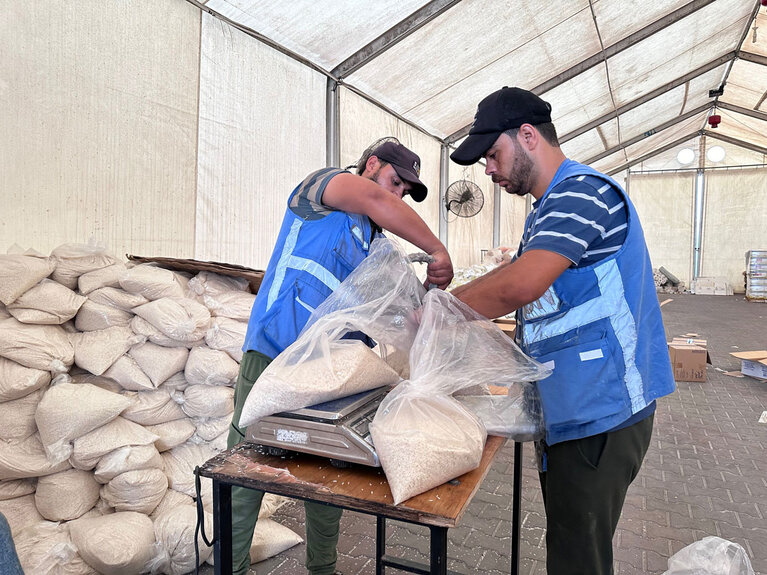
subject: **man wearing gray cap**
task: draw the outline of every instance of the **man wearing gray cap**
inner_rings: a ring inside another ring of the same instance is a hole
[[[510,194],[534,197],[515,259],[451,293],[490,319],[517,311],[517,341],[525,352],[552,369],[552,375],[537,383],[544,415],[545,438],[536,444],[542,492],[547,519],[547,572],[552,575],[607,575],[613,573],[612,541],[628,488],[638,472],[650,442],[656,399],[672,392],[675,386],[648,252],[637,213],[622,188],[611,178],[565,157],[560,148],[551,118],[551,106],[530,91],[505,87],[481,100],[469,135],[450,157],[458,164],[469,165],[484,157],[487,174]]]
[[[427,268],[427,281],[444,289],[453,277],[452,263],[445,247],[416,213],[402,198],[409,193],[417,203],[426,199],[427,189],[420,179],[420,157],[397,141],[388,141],[367,150],[358,164],[357,175],[337,168],[324,168],[309,174],[290,195],[282,226],[252,309],[243,348],[244,353],[235,390],[235,407],[228,439],[229,449],[243,440],[247,429],[238,426],[244,403],[255,381],[272,360],[295,341],[312,313],[367,256],[373,239],[384,228],[412,243],[435,259]],[[335,570],[341,509],[306,501],[306,567],[312,575],[332,575]],[[232,523],[233,571],[235,575],[245,575],[250,564],[249,551],[263,495],[260,491],[235,487],[232,491]]]

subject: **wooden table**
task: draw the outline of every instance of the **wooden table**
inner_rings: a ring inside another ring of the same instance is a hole
[[[299,453],[287,458],[266,455],[261,447],[247,443],[241,443],[206,462],[200,469],[200,475],[213,479],[215,540],[214,549],[215,574],[219,575],[232,573],[231,508],[231,486],[247,487],[294,498],[318,502],[376,516],[377,520],[376,547],[376,575],[382,575],[387,566],[413,573],[443,575],[450,573],[447,569],[447,529],[456,526],[487,473],[494,458],[505,442],[505,438],[489,436],[478,468],[447,483],[416,496],[398,505],[393,505],[391,491],[382,469],[362,466],[340,469],[332,467],[327,459]],[[429,566],[404,559],[390,556],[385,553],[386,518],[428,526],[431,534]],[[518,485],[515,477],[515,491]]]

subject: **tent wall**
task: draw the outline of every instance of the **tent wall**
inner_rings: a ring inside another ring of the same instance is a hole
[[[465,179],[477,184],[481,190],[484,197],[484,205],[479,213],[471,217],[460,217],[449,211],[445,211],[448,223],[448,246],[455,268],[467,267],[481,263],[481,251],[493,248],[493,211],[494,187],[490,178],[484,174],[484,165],[479,163],[465,168],[451,162],[449,172],[448,184]]]
[[[186,2],[166,1],[158,2],[86,0],[74,3],[31,0],[21,3],[3,2],[0,12],[4,25],[0,40],[0,92],[4,103],[0,108],[0,161],[2,209],[0,244],[3,252],[14,242],[46,253],[63,242],[87,242],[91,237],[106,243],[114,253],[164,254],[185,257],[194,256],[194,238],[200,12]]]

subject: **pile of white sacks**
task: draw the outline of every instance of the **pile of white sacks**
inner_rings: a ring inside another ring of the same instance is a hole
[[[246,280],[202,271],[193,276],[149,265],[126,265],[102,249],[83,245],[64,244],[47,256],[28,252],[0,256],[0,510],[8,519],[25,573],[187,574],[195,569],[194,534],[196,521],[194,468],[224,449],[233,407],[233,394],[249,312],[254,300]],[[267,518],[284,500],[266,497],[250,554],[255,563],[302,541],[298,535]],[[206,511],[206,533],[212,538],[211,482],[203,478],[202,498]],[[212,551],[199,538],[200,561],[212,561]]]

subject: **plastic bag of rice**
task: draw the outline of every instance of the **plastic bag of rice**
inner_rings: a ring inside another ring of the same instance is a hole
[[[88,294],[97,289],[105,287],[110,287],[115,288],[119,287],[119,276],[126,271],[125,263],[117,262],[111,265],[85,273],[78,278],[78,287],[81,294]]]
[[[173,400],[166,389],[158,389],[153,391],[124,392],[124,395],[132,400],[131,405],[122,412],[121,417],[142,425],[156,425],[180,419],[187,417],[177,402]]]
[[[56,262],[50,258],[13,254],[15,255],[0,255],[0,302],[8,305],[52,273],[56,266]]]
[[[94,507],[99,498],[100,485],[95,479],[92,473],[75,469],[70,469],[57,473],[48,475],[39,479],[35,496],[35,500],[38,510],[42,516],[51,521],[63,521],[76,519]]]
[[[134,345],[143,342],[143,336],[136,335],[129,327],[112,327],[97,331],[69,334],[74,348],[74,360],[77,365],[95,375],[101,375]]]
[[[222,434],[228,432],[231,421],[232,413],[219,417],[202,417],[194,418],[194,422],[196,427],[196,434],[204,441],[211,441]]]
[[[141,426],[118,416],[108,423],[74,440],[74,448],[69,460],[73,467],[78,469],[89,470],[94,468],[101,457],[112,451],[121,447],[133,445],[147,445],[152,444],[159,438]]]
[[[142,370],[134,359],[128,355],[122,355],[103,373],[104,377],[110,378],[118,383],[123,389],[132,391],[155,390],[154,385],[150,379]]]
[[[247,322],[243,322],[223,317],[211,318],[210,327],[205,334],[205,343],[212,349],[224,351],[230,355],[237,363],[241,362],[243,353],[242,348],[244,344],[245,336],[247,329]]]
[[[161,331],[165,335],[173,339],[186,342],[193,342],[203,338],[210,322],[210,313],[204,306],[193,300],[187,299],[174,299],[165,297],[137,307],[131,310],[138,316],[144,319]]]
[[[143,336],[153,343],[166,347],[183,347],[190,348],[201,345],[205,343],[203,339],[192,341],[185,341],[174,339],[166,335],[147,321],[136,315],[132,320],[130,326],[135,333]]]
[[[98,303],[88,300],[80,309],[77,314],[75,320],[75,326],[78,331],[96,331],[105,329],[116,326],[129,326],[131,321],[134,316],[131,312],[107,305]]]
[[[233,291],[249,291],[249,283],[247,279],[240,277],[222,275],[213,272],[205,271],[201,271],[188,281],[188,293],[190,297],[209,295],[210,296],[216,296],[222,293]]]
[[[194,423],[188,419],[176,419],[178,420],[146,426],[147,430],[159,436],[159,439],[154,443],[159,452],[163,452],[182,444],[190,438],[194,434],[196,429]]]
[[[195,551],[195,530],[197,522],[197,509],[192,505],[182,505],[165,511],[155,516],[154,525],[156,544],[154,557],[147,567],[151,574],[163,573],[170,575],[182,575],[193,572],[197,567]],[[206,546],[202,537],[202,532],[197,535],[200,565],[212,554],[214,548]],[[204,526],[206,534],[213,534],[213,517],[211,513],[204,512]]]
[[[117,261],[115,257],[108,253],[105,247],[94,243],[88,244],[61,244],[51,252],[51,256],[56,262],[56,267],[53,272],[52,279],[73,290],[77,288],[79,277],[83,274],[115,264]]]
[[[245,402],[240,419],[239,426],[246,426],[274,413],[302,408],[397,382],[399,375],[361,341],[353,340],[329,341],[327,346],[318,346],[312,349],[312,355],[298,359],[293,353],[293,346],[289,347],[268,366],[255,383]],[[288,364],[285,358],[297,359],[295,364]]]
[[[205,346],[200,346],[191,349],[184,369],[184,373],[187,381],[191,384],[224,385],[234,384],[238,376],[239,366],[226,352],[209,348]]]
[[[116,476],[100,489],[101,498],[109,505],[119,511],[134,511],[149,515],[159,503],[168,487],[168,479],[162,470],[155,468],[128,471]]]
[[[56,373],[63,373],[72,365],[74,358],[74,350],[67,333],[59,326],[24,324],[14,318],[10,318],[0,321],[0,356],[4,357],[31,368],[50,371]]]
[[[164,469],[169,481],[169,487],[192,497],[196,496],[195,487],[194,468],[203,464],[218,453],[207,444],[196,444],[186,443],[161,454],[164,462]],[[204,485],[211,482],[208,478],[200,477],[201,481]]]
[[[33,434],[38,430],[35,421],[35,412],[45,390],[40,389],[21,398],[0,403],[0,439],[8,441],[25,439]]]
[[[70,467],[70,463],[66,460],[56,463],[49,461],[39,435],[36,433],[20,442],[10,442],[0,441],[0,480],[28,478],[38,477],[61,471]]]
[[[127,354],[134,359],[141,369],[150,379],[156,388],[171,376],[185,369],[189,352],[186,347],[165,347],[149,342],[134,345]]]
[[[140,295],[151,301],[165,297],[178,298],[184,298],[188,280],[184,275],[149,264],[141,264],[128,269],[118,277],[121,288],[130,293]]]
[[[51,376],[50,372],[26,367],[14,361],[0,357],[0,401],[8,401],[21,398],[39,389],[46,387],[51,381]]]
[[[51,325],[59,325],[74,317],[87,299],[68,288],[52,280],[45,279],[27,291],[13,302],[7,305],[8,312],[23,323]]]
[[[29,525],[45,520],[39,513],[35,504],[35,496],[31,494],[12,499],[0,500],[0,511],[6,518],[10,526],[12,535],[16,535],[20,530]],[[4,566],[0,564],[0,569]]]
[[[175,374],[169,378],[162,384],[161,388],[167,391],[172,394],[176,391],[183,391],[189,385],[185,377],[184,372],[180,372]]]
[[[145,445],[127,446],[121,447],[101,457],[94,471],[94,477],[96,481],[103,484],[107,483],[117,476],[128,471],[154,468],[163,469],[163,460],[154,444]]]
[[[182,410],[190,417],[220,417],[232,413],[234,408],[234,389],[229,387],[204,385],[190,385],[183,391],[183,402],[181,405]]]
[[[244,292],[225,292],[215,296],[207,295],[203,296],[203,303],[210,311],[212,316],[217,316],[226,317],[241,321],[248,321],[250,317],[250,313],[256,298],[255,294]]]
[[[41,439],[51,460],[55,462],[66,460],[72,453],[72,441],[100,427],[116,418],[131,402],[130,398],[104,390],[94,385],[86,383],[61,383],[50,388],[45,394],[37,407],[35,418]]]
[[[54,575],[98,575],[98,573],[81,558],[71,540],[68,524],[63,523],[43,521],[26,527],[20,531],[15,538],[16,549],[22,567],[27,574]]]
[[[89,293],[88,298],[92,302],[117,308],[125,311],[129,311],[136,307],[146,303],[150,300],[139,294],[132,294],[120,288],[112,287],[103,287],[95,290]]]
[[[150,515],[153,521],[161,514],[171,509],[185,505],[195,505],[195,501],[194,498],[179,491],[169,488],[168,488],[160,502]],[[208,533],[206,530],[206,536]]]
[[[147,515],[135,512],[125,511],[112,514],[73,521],[69,526],[72,540],[81,556],[90,566],[104,575],[135,575],[142,572],[153,555],[153,547],[155,539],[153,524]]]
[[[12,480],[6,480],[0,481],[0,500],[12,499],[35,492],[36,486],[36,479],[16,479]]]

